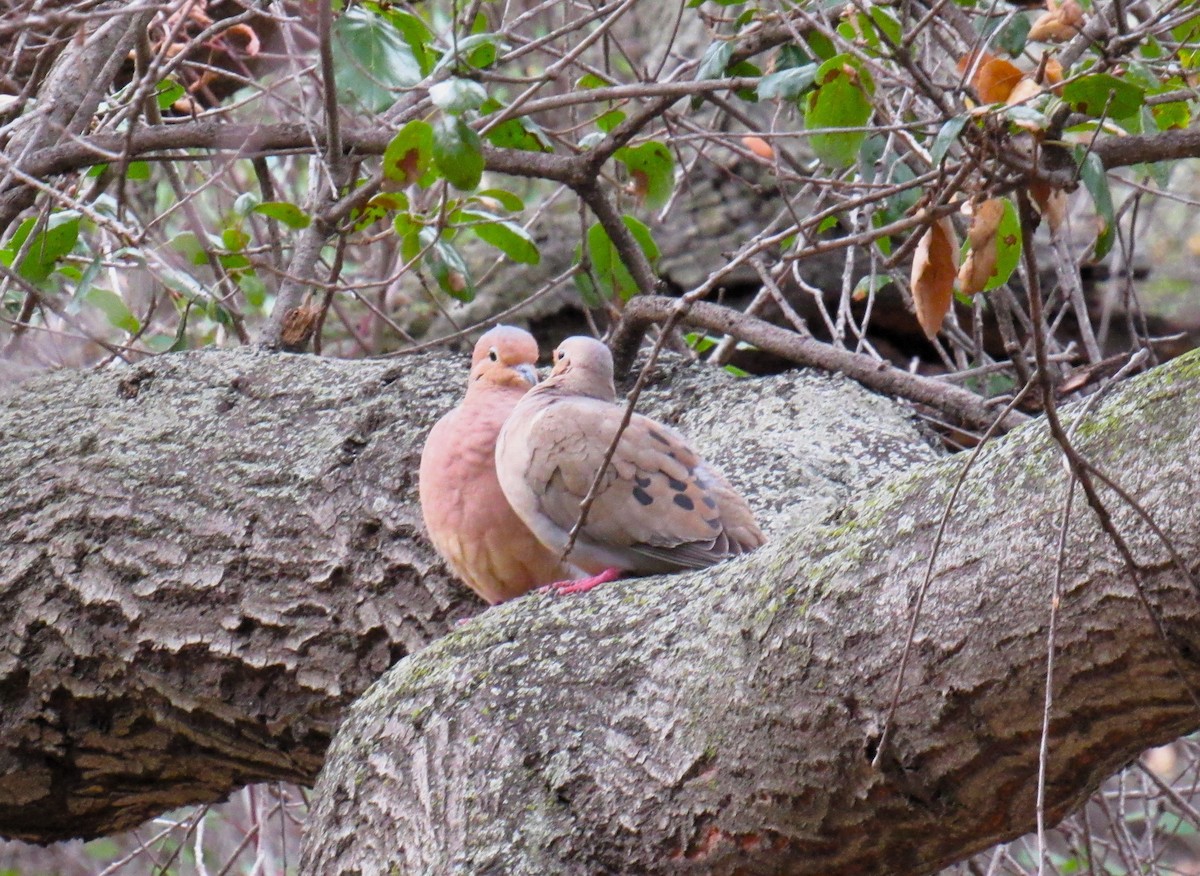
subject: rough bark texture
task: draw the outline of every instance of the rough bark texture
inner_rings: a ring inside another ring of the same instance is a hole
[[[1036,422],[989,446],[963,488],[925,600],[892,736],[879,768],[872,767],[913,607],[940,517],[965,458],[923,466],[861,495],[833,519],[805,516],[754,556],[704,573],[614,583],[578,599],[533,598],[500,607],[394,668],[353,707],[331,748],[310,815],[303,870],[316,873],[706,873],[802,874],[925,873],[1033,826],[1049,610],[1066,480],[1059,453]],[[1104,491],[1141,567],[1145,590],[1170,639],[1169,647],[1157,634],[1119,557],[1079,497],[1065,551],[1047,781],[1048,816],[1056,821],[1140,749],[1200,727],[1200,713],[1187,689],[1200,690],[1200,597],[1137,516]],[[1079,424],[1079,447],[1149,509],[1195,575],[1200,561],[1200,356],[1193,354],[1125,385]]]
[[[467,365],[463,353],[439,353],[381,364],[240,351],[169,356],[108,372],[34,375],[0,401],[0,673],[0,835],[38,841],[111,833],[183,803],[216,800],[246,782],[267,779],[313,782],[334,728],[347,704],[394,662],[445,633],[453,620],[480,610],[482,604],[446,575],[421,535],[415,484],[419,449],[428,428],[461,394]],[[932,456],[900,408],[842,379],[800,374],[753,382],[675,363],[649,387],[643,409],[683,427],[751,493],[764,519],[778,524],[802,507],[819,514],[844,501],[850,485]]]

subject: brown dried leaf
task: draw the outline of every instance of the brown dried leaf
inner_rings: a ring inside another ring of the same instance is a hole
[[[964,294],[973,295],[982,290],[996,270],[997,258],[997,243],[996,236],[999,224],[1004,214],[1004,202],[999,199],[990,199],[975,206],[971,225],[968,230],[969,252],[958,273],[957,277],[960,289]]]
[[[1058,2],[1047,0],[1046,4],[1048,11],[1040,16],[1034,23],[1028,35],[1028,39],[1046,42],[1060,42],[1073,38],[1082,26],[1084,17],[1082,8],[1076,0],[1062,0]]]
[[[917,318],[927,337],[932,340],[940,329],[942,322],[952,303],[954,281],[958,266],[958,242],[949,217],[943,217],[933,223],[922,237],[915,251],[910,282]]]
[[[241,23],[233,26],[226,33],[227,37],[239,37],[243,43],[242,53],[247,56],[252,57],[257,56],[261,50],[261,43],[259,37],[254,29],[245,23]]]
[[[1052,233],[1057,233],[1065,219],[1067,204],[1067,196],[1064,190],[1053,188],[1043,181],[1034,181],[1029,188],[1029,192],[1042,215],[1046,221]]]

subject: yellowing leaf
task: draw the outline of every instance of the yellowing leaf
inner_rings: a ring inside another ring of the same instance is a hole
[[[930,225],[918,244],[914,257],[910,282],[917,318],[927,337],[932,340],[937,334],[953,300],[953,286],[958,266],[958,245],[955,233],[949,217],[943,217]]]

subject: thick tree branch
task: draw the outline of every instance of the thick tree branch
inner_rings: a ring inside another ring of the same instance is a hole
[[[926,873],[1034,826],[1051,585],[1055,574],[1065,471],[1043,424],[1032,423],[989,445],[968,481],[925,602],[888,756],[879,770],[871,766],[915,594],[942,509],[962,459],[925,467],[861,496],[835,518],[795,529],[743,561],[692,575],[618,582],[575,600],[530,599],[500,608],[393,669],[356,704],[343,724],[316,791],[303,868],[314,873],[405,872],[804,874]],[[1047,816],[1056,821],[1138,751],[1200,726],[1171,654],[1200,682],[1200,600],[1135,513],[1113,500],[1114,521],[1130,544],[1170,642],[1164,642],[1147,619],[1122,561],[1093,519],[1079,518],[1066,541],[1045,791]],[[1126,384],[1078,426],[1079,449],[1097,464],[1115,472],[1176,542],[1191,569],[1200,560],[1200,356],[1192,354]]]
[[[421,535],[415,484],[419,449],[429,425],[461,395],[466,362],[443,351],[390,363],[354,363],[247,351],[166,356],[118,371],[88,374],[64,372],[35,378],[0,402],[0,592],[6,609],[0,628],[0,835],[41,841],[114,832],[181,804],[220,799],[242,783],[269,778],[311,783],[344,707],[393,662],[445,633],[452,621],[481,608],[470,592],[450,581]],[[735,381],[716,369],[681,369],[667,385],[657,378],[645,390],[643,409],[685,427],[709,456],[734,471],[765,523],[795,511],[797,490],[815,516],[843,501],[848,484],[933,456],[900,412],[843,380],[797,374],[753,382]],[[811,410],[825,410],[821,423],[796,424]],[[773,408],[778,414],[768,429],[762,413]],[[734,416],[746,424],[735,432],[725,428]]]

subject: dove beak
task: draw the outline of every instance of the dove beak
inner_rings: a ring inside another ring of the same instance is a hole
[[[531,364],[523,363],[518,365],[514,366],[514,370],[518,372],[531,386],[536,386],[539,381],[538,375],[536,369]]]

